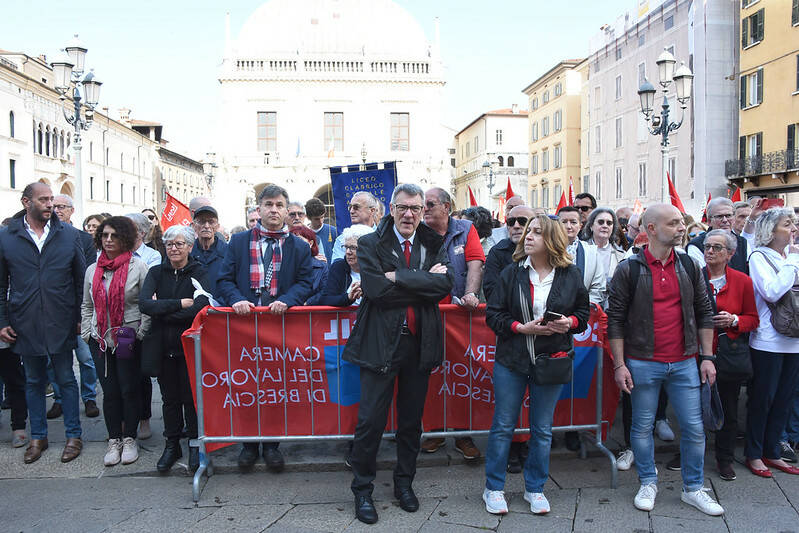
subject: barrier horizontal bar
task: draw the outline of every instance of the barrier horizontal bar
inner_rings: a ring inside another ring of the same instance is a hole
[[[297,306],[286,309],[287,314],[325,313],[343,312],[357,312],[358,306],[343,307],[321,306]],[[226,314],[237,315],[232,307],[208,307],[208,314]],[[439,310],[443,312],[455,311],[460,310],[464,312],[469,312],[460,306],[455,304],[439,304]],[[251,314],[273,314],[268,307],[255,307],[251,310]],[[477,309],[485,309],[486,304],[480,304]],[[238,315],[242,317],[247,315]]]

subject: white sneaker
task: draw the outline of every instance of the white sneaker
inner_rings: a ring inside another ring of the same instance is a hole
[[[504,496],[504,491],[492,491],[484,488],[483,498],[486,507],[486,511],[493,514],[507,514],[508,510],[507,503]]]
[[[530,505],[531,512],[534,514],[547,514],[550,510],[550,505],[543,493],[533,493],[525,491],[524,498]]]
[[[659,439],[663,441],[671,441],[675,440],[675,436],[673,431],[667,419],[663,419],[661,420],[657,420],[655,426],[655,431]]]
[[[713,516],[719,516],[723,514],[725,510],[708,494],[709,488],[703,488],[696,491],[690,491],[690,492],[683,490],[681,494],[681,500],[686,503],[693,506],[704,513]]]
[[[119,463],[121,459],[122,445],[122,441],[119,439],[108,439],[108,448],[107,452],[104,457],[104,466],[113,466]]]
[[[639,489],[639,490],[634,499],[634,504],[637,509],[645,511],[649,511],[653,510],[658,489],[656,484],[652,483],[648,484],[642,484]]]
[[[124,437],[122,444],[122,448],[121,461],[123,465],[131,464],[137,460],[139,455],[138,450],[138,446],[136,440],[130,437]]]
[[[616,461],[618,471],[619,470],[625,471],[629,470],[634,462],[634,455],[631,449],[627,448],[620,453]]]

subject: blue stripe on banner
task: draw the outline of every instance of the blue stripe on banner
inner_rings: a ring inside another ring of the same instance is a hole
[[[339,347],[343,352],[343,346],[324,346],[325,370],[328,388],[328,398],[331,403],[347,406],[358,404],[360,400],[360,367],[346,361],[341,360],[338,351]]]
[[[575,349],[575,354],[573,370],[574,396],[575,399],[586,399],[588,395],[594,376],[597,360],[597,351],[603,348],[595,346],[590,347],[578,346]],[[559,400],[571,399],[571,389],[569,383],[563,386]]]
[[[351,165],[344,167],[329,167],[336,220],[336,225],[339,232],[352,224],[347,206],[355,193],[361,191],[367,191],[373,194],[384,204],[386,213],[389,212],[390,199],[397,182],[396,167],[395,162],[387,162],[383,163],[370,163],[365,166],[365,170],[360,170],[360,165]],[[378,167],[382,165],[382,170]]]

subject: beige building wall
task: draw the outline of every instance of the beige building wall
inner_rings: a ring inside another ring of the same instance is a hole
[[[550,211],[554,210],[564,189],[568,194],[569,178],[574,180],[575,195],[580,191],[581,161],[581,116],[584,69],[577,68],[584,60],[563,60],[523,90],[528,97],[529,150],[530,170],[528,180],[528,195],[530,206],[543,207]]]

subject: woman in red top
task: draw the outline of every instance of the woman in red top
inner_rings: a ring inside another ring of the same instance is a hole
[[[723,333],[733,340],[757,328],[759,324],[759,317],[756,306],[752,281],[750,277],[727,266],[728,261],[735,255],[737,242],[734,236],[727,230],[713,230],[708,232],[704,242],[704,257],[707,266],[703,269],[710,285],[709,297],[715,300],[715,313],[713,320],[716,331],[714,338],[714,353],[718,354],[718,336]],[[716,433],[715,450],[718,469],[721,479],[730,481],[736,478],[732,465],[737,427],[738,402],[741,384],[741,379],[736,379],[719,372],[717,378],[718,388],[725,416],[724,426]]]

